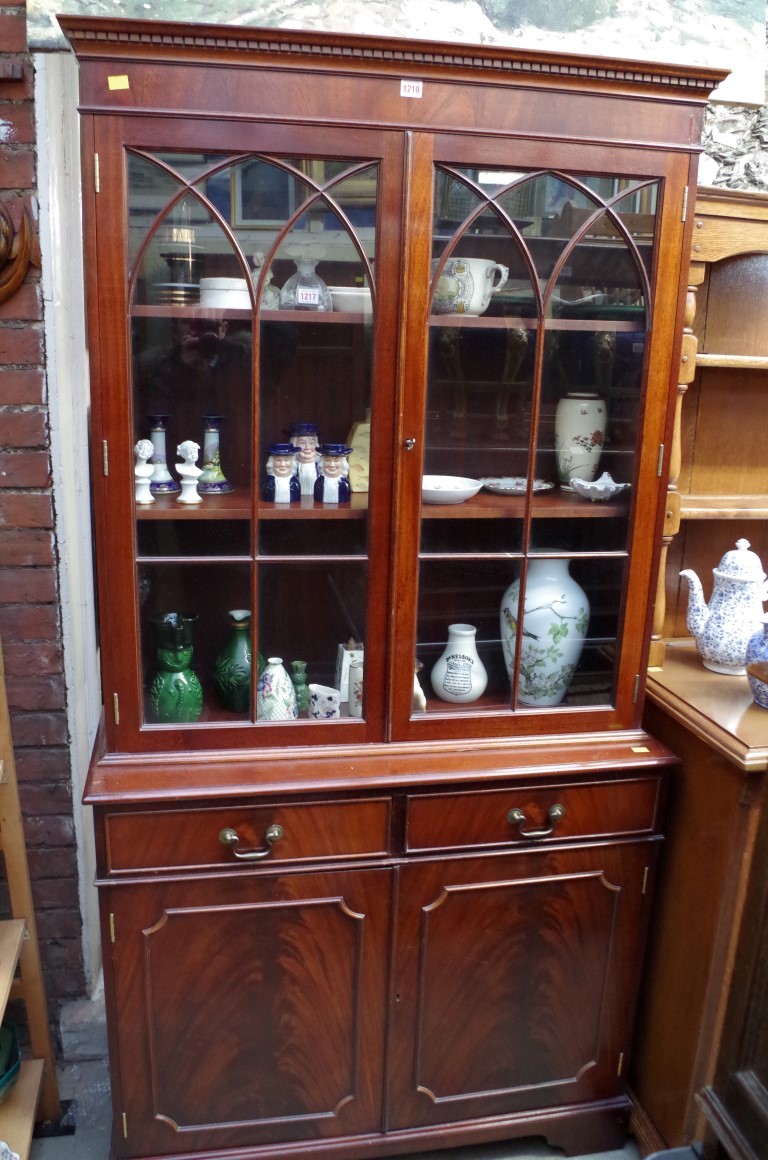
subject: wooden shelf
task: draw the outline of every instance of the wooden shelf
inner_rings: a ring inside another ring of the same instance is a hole
[[[142,521],[151,520],[250,520],[252,513],[250,492],[241,489],[225,495],[204,495],[201,503],[192,505],[178,503],[175,495],[158,496],[151,506],[136,506],[137,519]],[[308,497],[303,497],[299,503],[281,504],[258,501],[258,518],[262,520],[297,519],[361,519],[365,517],[368,505],[368,493],[353,493],[350,504],[321,504]]]
[[[726,519],[760,519],[768,517],[768,495],[681,495],[681,520]]]
[[[612,518],[628,515],[628,504],[627,493],[611,501],[591,501],[557,487],[548,491],[535,493],[532,498],[532,511],[534,518],[563,518],[574,519]],[[422,504],[421,514],[423,519],[487,519],[522,518],[525,510],[525,495],[504,496],[486,492],[481,492],[471,499],[459,504]]]
[[[490,329],[525,329],[536,330],[540,322],[535,317],[513,316],[479,316],[458,314],[432,315],[429,320],[430,327],[435,329],[464,327]],[[618,332],[645,333],[646,325],[644,320],[614,319],[606,319],[597,317],[577,318],[550,317],[544,321],[548,330]]]
[[[242,490],[226,495],[205,496],[199,505],[183,505],[178,503],[175,496],[160,496],[152,506],[136,506],[137,520],[248,520],[251,516],[250,497]],[[550,491],[533,494],[533,516],[544,518],[611,518],[626,515],[628,511],[627,493],[612,501],[591,502],[572,492],[556,488]],[[423,519],[483,519],[522,518],[525,507],[525,495],[503,496],[484,492],[461,504],[422,504],[421,513]],[[257,513],[259,520],[311,519],[316,520],[363,519],[368,511],[368,493],[353,493],[350,504],[321,504],[306,496],[297,504],[280,504],[259,501]]]
[[[768,356],[708,353],[701,352],[696,354],[696,366],[703,367],[768,370]]]
[[[768,769],[768,712],[754,704],[747,677],[743,676],[718,674],[705,668],[691,640],[677,638],[667,641],[663,667],[649,669],[647,692],[649,699],[664,708],[670,715],[695,733],[714,749],[746,772],[756,772]]]
[[[4,1010],[8,999],[12,983],[14,978],[27,924],[24,919],[11,919],[0,922],[0,1011]]]
[[[10,1146],[11,1150],[17,1152],[22,1160],[28,1160],[30,1153],[37,1106],[39,1100],[43,1076],[44,1062],[41,1058],[22,1062],[18,1079],[0,1106],[0,1138]]]
[[[241,321],[251,321],[255,313],[250,309],[217,308],[203,307],[198,304],[183,305],[161,304],[149,304],[147,305],[135,305],[131,310],[131,317],[181,319],[185,320],[218,322],[226,320]],[[324,324],[342,324],[359,323],[372,320],[372,314],[365,312],[355,312],[284,310],[269,310],[259,312],[257,316],[260,322],[320,322]]]

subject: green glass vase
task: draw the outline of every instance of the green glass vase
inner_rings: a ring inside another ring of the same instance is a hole
[[[192,636],[196,617],[189,617],[173,612],[150,618],[156,637],[156,655],[159,668],[152,680],[149,690],[149,698],[154,720],[158,723],[189,723],[198,721],[202,711],[203,697],[200,681],[190,667],[193,653]]]

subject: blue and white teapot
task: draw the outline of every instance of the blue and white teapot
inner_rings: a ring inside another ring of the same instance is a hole
[[[693,637],[704,666],[717,673],[742,675],[746,673],[746,647],[751,636],[762,628],[763,603],[768,597],[765,572],[757,555],[749,550],[749,542],[743,538],[736,542],[736,549],[726,552],[717,568],[713,569],[714,585],[709,604],[705,602],[701,582],[694,571],[687,569],[679,573],[690,585],[687,626]]]

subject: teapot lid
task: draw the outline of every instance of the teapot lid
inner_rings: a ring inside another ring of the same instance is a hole
[[[717,569],[713,569],[714,575],[747,581],[760,581],[766,578],[760,560],[756,553],[749,550],[749,541],[740,538],[736,543],[736,549],[726,552],[722,558]]]

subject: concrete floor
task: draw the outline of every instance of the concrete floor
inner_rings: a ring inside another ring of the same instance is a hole
[[[111,1112],[108,1069],[105,1060],[94,1059],[71,1063],[60,1070],[60,1092],[62,1100],[71,1100],[70,1114],[75,1122],[75,1134],[34,1140],[29,1160],[109,1160]],[[539,1139],[531,1139],[515,1143],[478,1146],[423,1154],[423,1160],[561,1160],[564,1155],[561,1150],[549,1147]],[[596,1157],[584,1157],[579,1160],[639,1160],[639,1153],[633,1142],[629,1141],[623,1150],[599,1153]],[[400,1159],[402,1160],[422,1160],[422,1155]]]

